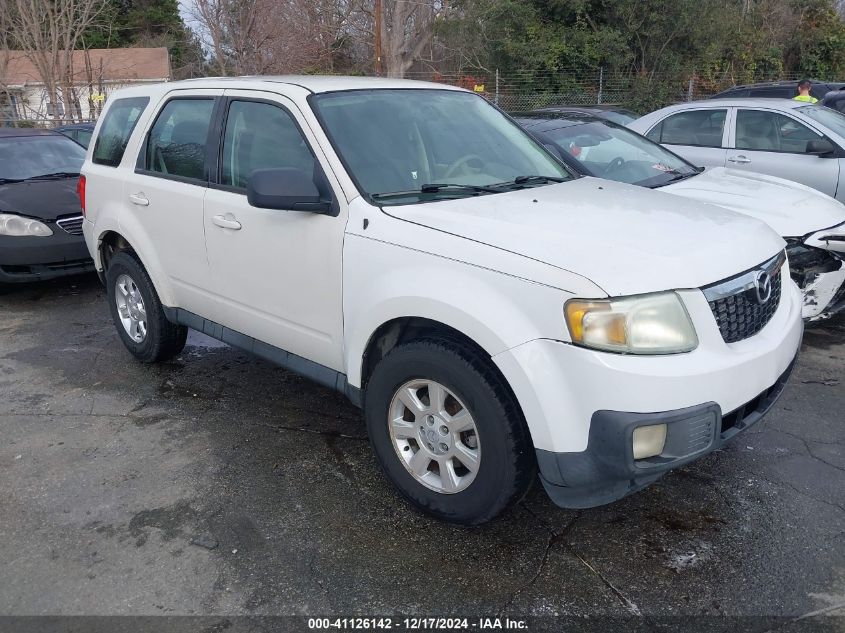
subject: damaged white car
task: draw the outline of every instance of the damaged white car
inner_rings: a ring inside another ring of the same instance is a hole
[[[629,129],[591,115],[575,112],[534,112],[514,115],[518,123],[572,168],[582,174],[639,185],[710,203],[763,220],[786,239],[791,275],[804,294],[803,318],[814,321],[826,318],[845,308],[845,205],[825,194],[804,185],[772,176],[717,167],[703,168],[697,167],[663,147]]]

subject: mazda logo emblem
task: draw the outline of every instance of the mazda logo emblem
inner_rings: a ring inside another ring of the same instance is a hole
[[[756,295],[756,298],[759,304],[765,304],[771,298],[772,290],[772,280],[770,275],[765,271],[757,271],[754,282]]]

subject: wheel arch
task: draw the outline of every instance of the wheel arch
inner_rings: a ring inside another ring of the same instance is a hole
[[[102,279],[105,280],[109,261],[118,252],[124,251],[132,253],[140,262],[150,277],[163,305],[168,306],[174,306],[173,296],[170,287],[159,272],[161,268],[156,257],[143,254],[135,247],[136,241],[134,240],[118,227],[105,227],[98,233],[95,266]]]

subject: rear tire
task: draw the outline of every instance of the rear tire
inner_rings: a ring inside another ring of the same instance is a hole
[[[149,276],[140,261],[132,254],[125,250],[114,255],[110,261],[106,274],[106,286],[111,314],[119,335],[127,349],[141,362],[150,363],[167,360],[179,354],[185,346],[188,328],[171,322],[166,319],[162,305]]]
[[[404,497],[418,508],[442,520],[465,525],[477,525],[491,520],[525,495],[536,475],[536,459],[532,442],[521,412],[506,382],[491,366],[489,359],[456,341],[421,340],[396,347],[377,364],[367,384],[365,398],[365,415],[370,441],[382,469]]]

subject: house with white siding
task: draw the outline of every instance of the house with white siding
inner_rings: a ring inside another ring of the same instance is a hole
[[[0,50],[0,125],[13,125],[22,121],[48,123],[95,120],[111,92],[123,87],[167,81],[172,77],[168,49],[163,48],[133,48],[73,50],[69,66],[60,57],[58,66],[70,69],[64,73],[73,79],[56,82],[59,84],[54,100],[31,55],[19,50]]]

